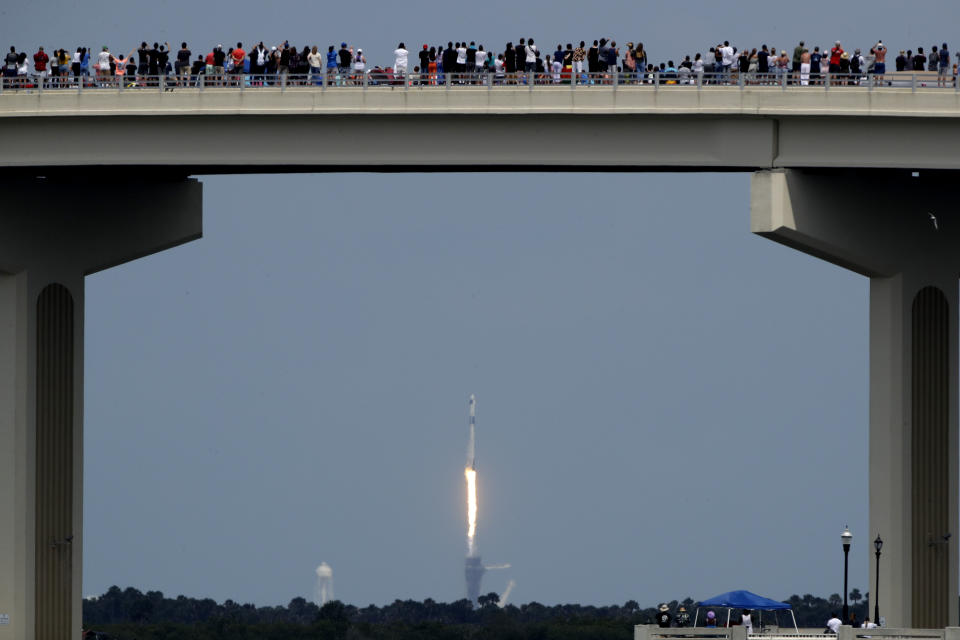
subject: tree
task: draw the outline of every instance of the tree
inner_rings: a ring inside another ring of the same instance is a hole
[[[840,595],[836,593],[834,593],[829,596],[828,601],[831,607],[839,607],[842,603],[842,599]]]
[[[333,600],[324,604],[317,614],[317,618],[320,620],[331,621],[345,621],[345,606],[340,600]]]
[[[853,588],[849,594],[849,597],[856,605],[863,597],[861,593],[858,588]]]
[[[477,601],[478,605],[483,608],[490,606],[496,606],[499,601],[499,596],[496,592],[491,592],[485,595],[478,596]]]

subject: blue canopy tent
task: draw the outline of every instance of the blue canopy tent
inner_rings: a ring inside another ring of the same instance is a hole
[[[701,607],[720,607],[728,609],[727,627],[729,626],[730,616],[730,611],[735,608],[761,611],[772,611],[789,610],[792,618],[795,629],[799,633],[791,604],[766,598],[745,590],[735,590],[701,601],[698,606],[694,622],[696,628]],[[762,615],[760,620],[762,628]]]

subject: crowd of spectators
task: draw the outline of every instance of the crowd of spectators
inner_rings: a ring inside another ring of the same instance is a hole
[[[405,83],[435,84],[492,81],[500,84],[535,82],[556,83],[648,83],[689,84],[697,82],[821,84],[831,79],[838,84],[858,84],[869,78],[878,85],[887,81],[887,47],[880,41],[868,47],[845,50],[839,40],[830,47],[808,46],[802,41],[788,55],[787,50],[767,45],[740,49],[726,41],[709,48],[706,55],[698,53],[656,63],[651,60],[642,42],[627,42],[623,47],[607,38],[558,45],[544,53],[532,38],[522,38],[497,52],[473,41],[460,41],[432,46],[425,44],[412,54],[401,41],[388,65],[370,65],[362,49],[343,42],[337,45],[296,47],[288,42],[268,47],[261,41],[246,51],[241,41],[233,47],[216,46],[195,55],[185,41],[175,50],[166,42],[149,44],[145,41],[125,55],[111,52],[106,45],[96,52],[85,46],[71,52],[60,47],[48,54],[42,46],[31,56],[12,45],[3,63],[4,86],[13,88],[77,86],[163,86],[171,90],[181,86],[237,86],[281,84],[314,84]],[[900,51],[894,62],[896,71],[935,72],[938,86],[955,86],[957,71],[946,42],[924,49]]]

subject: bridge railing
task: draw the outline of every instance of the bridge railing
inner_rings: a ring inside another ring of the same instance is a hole
[[[656,625],[635,625],[634,630],[634,640],[799,640],[803,639],[836,640],[960,640],[960,628],[950,627],[943,629],[881,628],[855,628],[845,625],[840,627],[837,634],[826,634],[821,630],[800,628],[798,632],[791,628],[780,627],[777,631],[756,633],[747,635],[745,627],[741,626],[710,628],[700,627],[660,628]]]
[[[57,91],[171,91],[183,89],[203,90],[271,90],[276,91],[387,88],[405,90],[477,90],[559,88],[578,90],[599,87],[610,89],[641,87],[653,90],[731,88],[829,91],[856,88],[869,91],[887,89],[918,91],[948,90],[960,93],[960,83],[954,75],[941,76],[934,72],[891,72],[881,76],[870,73],[847,74],[739,71],[733,70],[723,73],[699,72],[686,68],[645,71],[622,71],[591,73],[576,73],[568,67],[560,70],[510,73],[494,71],[469,73],[421,72],[399,74],[390,69],[350,70],[329,70],[315,74],[182,73],[153,76],[118,74],[110,75],[0,76],[0,94],[11,93]]]

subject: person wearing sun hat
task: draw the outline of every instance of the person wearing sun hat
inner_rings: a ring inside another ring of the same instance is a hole
[[[659,627],[663,628],[667,628],[671,627],[672,617],[669,611],[669,607],[665,602],[658,606],[660,607],[656,615],[656,620]]]

